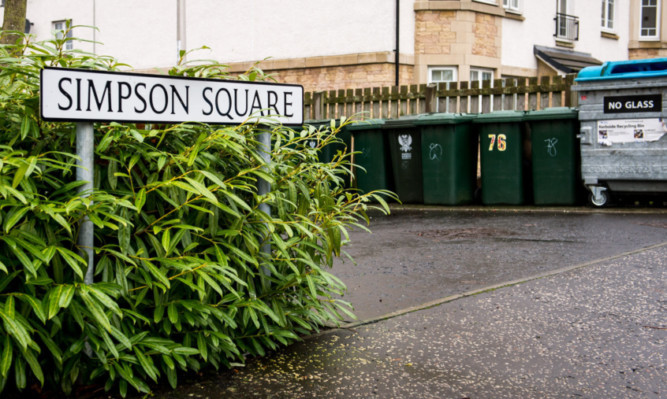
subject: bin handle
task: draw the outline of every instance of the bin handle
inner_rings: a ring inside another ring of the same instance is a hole
[[[581,140],[581,144],[593,145],[592,132],[592,128],[589,126],[585,126],[580,129],[580,133],[576,137]]]

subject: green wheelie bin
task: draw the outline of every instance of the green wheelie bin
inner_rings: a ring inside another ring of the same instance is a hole
[[[481,171],[481,194],[482,203],[486,205],[504,204],[515,205],[520,205],[524,203],[523,136],[524,111],[498,111],[493,113],[478,115],[473,122],[478,128],[479,132]]]
[[[422,161],[421,146],[421,129],[415,124],[420,115],[411,115],[391,120],[386,120],[383,128],[386,132],[386,137],[389,143],[389,147],[392,166],[392,173],[395,192],[402,203],[423,203]]]
[[[454,205],[469,204],[473,202],[476,186],[477,148],[477,137],[473,132],[471,125],[474,115],[443,113],[423,114],[416,122],[417,126],[421,127],[422,170],[423,178],[423,199],[425,204]]]
[[[573,205],[577,202],[579,191],[579,185],[578,142],[576,137],[579,132],[578,110],[565,107],[560,107],[526,112],[525,118],[531,131],[531,146],[533,194],[534,205]]]
[[[372,119],[359,122],[349,125],[347,129],[351,134],[351,138],[353,155],[355,185],[362,193],[366,193],[376,190],[388,190],[392,189],[390,177],[391,175],[390,162],[387,162],[387,146],[385,140],[385,135],[381,128],[385,122],[383,119]]]
[[[339,151],[350,151],[351,141],[351,135],[346,126],[338,131],[337,136],[343,142],[336,142],[322,147],[318,153],[318,158],[320,162],[331,162]],[[325,120],[314,120],[306,121],[303,125],[311,125],[319,129],[322,128],[330,128],[331,120],[327,119]],[[304,144],[313,147],[317,146],[318,143],[313,140]]]

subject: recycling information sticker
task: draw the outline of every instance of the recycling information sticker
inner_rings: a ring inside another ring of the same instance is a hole
[[[667,132],[666,121],[662,118],[650,118],[646,119],[630,119],[608,120],[601,120],[597,122],[598,132],[598,141],[604,144],[642,142],[650,142],[659,140]]]

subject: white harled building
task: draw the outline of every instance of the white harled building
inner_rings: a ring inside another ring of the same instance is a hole
[[[101,54],[110,55],[140,71],[160,72],[174,65],[181,50],[191,50],[204,46],[210,48],[188,55],[189,59],[212,59],[230,65],[231,72],[242,72],[260,60],[262,69],[272,72],[279,81],[304,85],[307,91],[372,87],[451,81],[470,81],[511,77],[529,77],[573,73],[585,66],[606,61],[667,56],[667,0],[448,0],[444,1],[402,0],[242,0],[27,0],[27,26],[36,39],[45,39],[64,28],[67,20],[76,27],[72,35],[92,42],[73,42],[71,47]],[[82,26],[97,26],[97,30]]]

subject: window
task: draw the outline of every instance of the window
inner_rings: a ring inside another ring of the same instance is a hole
[[[607,30],[614,30],[614,0],[602,0],[601,7],[601,25],[602,29]]]
[[[428,83],[448,82],[452,82],[457,81],[457,67],[429,67],[428,76]]]
[[[470,73],[470,82],[478,81],[480,84],[480,88],[481,86],[483,81],[488,80],[493,80],[494,74],[492,70],[475,68],[471,68]]]
[[[640,37],[642,39],[656,39],[658,36],[657,15],[658,17],[658,0],[642,0],[641,6]]]
[[[570,7],[568,0],[557,0],[557,9],[556,18],[554,18],[555,23],[556,23],[554,36],[555,36],[557,40],[576,41],[578,40],[579,30],[579,18],[568,14]]]
[[[62,40],[64,35],[66,34],[66,38],[72,38],[71,20],[63,20],[59,21],[55,21],[52,23],[53,29],[55,35],[58,40]],[[67,50],[73,50],[73,40],[66,41],[64,49]]]
[[[503,7],[509,11],[513,11],[516,12],[520,11],[519,6],[519,0],[503,0]]]

